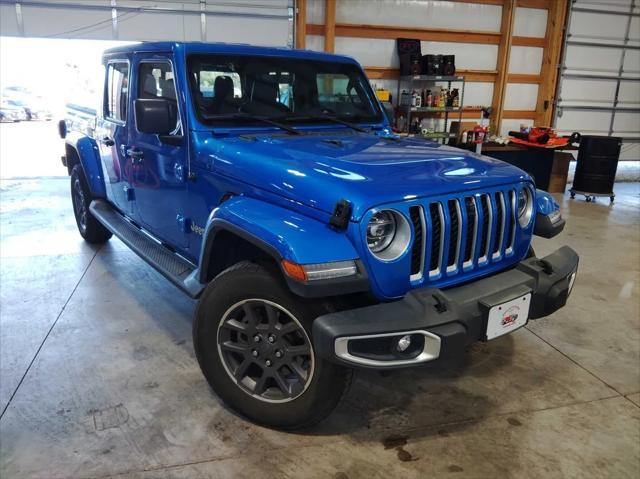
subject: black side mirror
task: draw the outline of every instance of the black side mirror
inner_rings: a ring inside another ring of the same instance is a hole
[[[172,114],[170,102],[165,99],[136,99],[134,103],[136,128],[139,132],[144,133],[162,135],[168,135],[175,127],[175,120]]]

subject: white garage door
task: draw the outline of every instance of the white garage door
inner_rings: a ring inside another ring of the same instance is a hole
[[[102,0],[78,1],[73,0],[21,1],[0,0],[0,36],[9,36],[85,39],[148,41],[215,41],[274,46],[293,46],[293,0],[199,0],[165,1]]]
[[[580,0],[571,4],[565,45],[556,121],[556,125],[561,133],[581,132],[585,134],[617,136],[625,138],[620,159],[640,160],[640,5],[638,0]]]

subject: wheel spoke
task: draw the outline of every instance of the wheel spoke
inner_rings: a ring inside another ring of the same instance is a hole
[[[289,346],[286,347],[286,350],[289,355],[293,357],[303,355],[310,355],[310,350],[309,345],[305,342],[303,345]]]
[[[220,345],[222,349],[226,350],[226,351],[239,353],[245,355],[248,351],[249,347],[235,342],[230,341],[226,341]]]
[[[250,358],[246,357],[243,360],[237,367],[234,371],[233,374],[238,381],[241,381],[244,377],[246,372],[253,361]]]
[[[298,363],[294,361],[293,361],[288,364],[289,367],[304,385],[305,381],[306,383],[307,377],[307,371]]]
[[[246,333],[248,328],[242,323],[235,319],[230,319],[226,321],[222,324],[223,328],[242,333]]]
[[[245,314],[245,316],[249,324],[254,327],[256,326],[258,319],[252,307],[249,303],[242,304],[242,308]]]
[[[279,333],[282,335],[289,333],[290,333],[299,329],[298,325],[293,321],[290,321],[289,323],[277,325],[276,327]]]
[[[273,377],[276,383],[283,393],[287,395],[291,395],[291,390],[290,385],[282,375],[280,372],[281,371],[278,371],[274,372]]]
[[[268,304],[265,304],[265,308],[268,320],[269,327],[275,327],[278,322],[278,313],[277,309],[272,306]]]
[[[258,394],[259,395],[264,393],[266,389],[266,383],[269,377],[271,377],[267,373],[267,372],[263,370],[263,372],[260,378],[258,378],[255,384],[253,391],[254,394]]]

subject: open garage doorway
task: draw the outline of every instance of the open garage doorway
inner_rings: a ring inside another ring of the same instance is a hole
[[[126,42],[90,40],[40,39],[9,37],[0,37],[0,94],[1,98],[0,119],[0,178],[4,180],[67,176],[67,171],[59,161],[63,150],[57,131],[57,124],[64,116],[65,105],[69,103],[88,108],[96,108],[96,87],[101,83],[101,51]]]

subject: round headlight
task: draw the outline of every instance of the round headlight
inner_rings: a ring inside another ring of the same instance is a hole
[[[520,226],[524,228],[529,225],[532,218],[533,208],[533,196],[530,189],[527,187],[523,187],[518,193],[517,200],[518,218]]]
[[[391,210],[382,210],[373,215],[367,226],[366,238],[369,250],[379,259],[386,261],[390,261],[397,258],[405,252],[410,241],[411,234],[408,222],[401,214]]]
[[[367,228],[367,243],[370,250],[374,253],[378,253],[385,250],[392,242],[396,233],[397,225],[393,212],[387,210],[376,213],[371,219]]]

